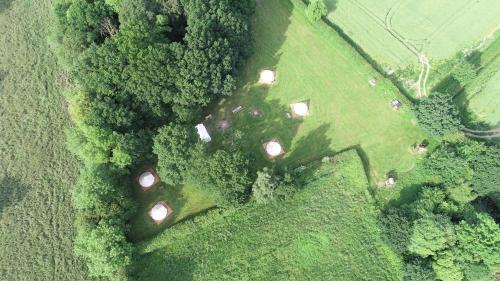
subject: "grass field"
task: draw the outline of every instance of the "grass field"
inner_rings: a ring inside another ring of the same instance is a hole
[[[261,144],[275,137],[282,142],[287,153],[283,158],[275,162],[280,165],[299,165],[333,152],[337,152],[353,147],[357,147],[364,152],[364,161],[372,180],[379,181],[392,169],[402,173],[413,168],[416,158],[410,147],[425,138],[422,132],[414,125],[415,121],[409,108],[409,104],[389,80],[383,78],[352,48],[337,34],[325,24],[312,25],[304,16],[303,4],[299,1],[274,1],[259,1],[254,23],[256,44],[254,54],[246,63],[239,81],[245,81],[233,97],[223,100],[209,111],[214,117],[206,123],[216,143],[220,132],[216,125],[223,119],[228,120],[232,128],[239,129],[245,133],[246,146],[257,157],[257,168],[269,164],[261,152]],[[308,101],[310,105],[310,115],[302,119],[287,119],[286,113],[290,111],[290,104],[299,101]],[[273,68],[277,73],[277,84],[270,87],[257,84],[260,69]],[[401,111],[394,111],[390,106],[391,100],[396,98],[404,102]],[[379,79],[376,87],[371,87],[367,81],[374,76]],[[261,112],[261,117],[253,117],[250,113],[254,108]],[[245,108],[235,115],[230,111],[240,105]]]
[[[500,128],[500,35],[494,42],[480,53],[479,68],[480,66],[478,77],[468,85],[467,85],[463,94],[462,95],[467,100],[466,104],[469,112],[473,115],[473,120],[485,123],[494,128]]]
[[[419,1],[405,0],[328,0],[330,11],[328,19],[337,25],[364,50],[381,65],[396,69],[403,68],[408,65],[418,63],[417,57],[407,46],[414,46],[419,52],[423,52],[430,60],[447,59],[462,49],[467,48],[480,41],[500,25],[498,14],[500,10],[500,2],[495,0],[485,0],[481,1],[469,0],[458,0],[454,1],[440,0],[423,0]]]
[[[190,186],[169,186],[163,183],[159,183],[150,190],[146,192],[141,191],[138,187],[134,190],[134,196],[139,205],[139,209],[137,213],[131,220],[131,231],[129,236],[132,241],[139,241],[152,236],[172,225],[185,219],[200,213],[215,206],[214,197],[209,193]],[[158,226],[148,215],[148,211],[160,200],[164,200],[174,211],[165,222]]]
[[[402,280],[402,272],[400,260],[381,239],[376,217],[376,212],[368,191],[368,184],[362,163],[356,152],[352,150],[338,155],[332,163],[326,163],[313,172],[305,171],[309,181],[293,199],[282,204],[261,205],[249,204],[239,209],[231,209],[225,212],[212,212],[208,216],[177,225],[148,242],[142,244],[140,257],[135,267],[138,280]]]
[[[0,279],[12,281],[17,280],[87,280],[79,260],[73,255],[74,219],[70,193],[78,171],[78,163],[65,147],[64,129],[70,125],[61,94],[54,85],[59,69],[46,41],[52,1],[47,0],[33,1],[22,0],[10,1],[0,1],[0,173]]]

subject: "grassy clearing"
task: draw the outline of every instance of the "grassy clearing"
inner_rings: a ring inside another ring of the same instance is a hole
[[[261,152],[261,144],[275,137],[282,142],[287,152],[283,159],[276,161],[280,165],[296,165],[309,162],[331,152],[337,152],[353,147],[358,147],[363,151],[365,164],[373,180],[380,181],[388,171],[395,170],[402,172],[412,170],[416,157],[411,151],[411,146],[424,138],[423,133],[414,125],[415,121],[407,103],[390,81],[383,78],[353,49],[337,34],[324,24],[313,25],[304,16],[303,4],[299,1],[275,1],[259,1],[254,24],[256,45],[254,54],[246,63],[239,81],[246,81],[233,97],[222,101],[208,112],[213,114],[214,118],[206,122],[217,143],[219,131],[216,124],[224,119],[229,120],[231,126],[246,133],[246,146],[253,152],[257,159],[257,168],[269,164]],[[287,119],[286,113],[290,111],[289,104],[300,101],[309,101],[311,115],[303,119]],[[259,73],[264,67],[277,70],[277,83],[271,87],[262,86],[257,84]],[[402,110],[396,111],[390,107],[391,100],[396,98],[404,102]],[[376,87],[372,88],[367,81],[374,76],[379,79]],[[253,117],[250,113],[254,108],[261,112],[261,117]],[[245,108],[237,114],[233,114],[231,110],[240,105]]]
[[[139,205],[137,214],[131,220],[131,231],[129,236],[132,241],[139,241],[152,236],[160,232],[166,228],[182,220],[200,213],[215,206],[214,198],[211,194],[188,185],[182,186],[169,186],[163,183],[160,183],[146,193],[135,187],[134,196]],[[148,215],[148,211],[160,200],[163,200],[172,207],[173,212],[169,218],[161,225],[157,225]]]
[[[73,255],[74,219],[70,193],[78,171],[78,163],[65,147],[64,129],[70,125],[61,94],[54,84],[59,69],[46,41],[51,9],[51,1],[0,1],[0,150],[0,280],[86,280],[82,266],[78,259]]]
[[[334,157],[333,163],[326,163],[316,170],[306,170],[304,177],[308,182],[294,198],[282,204],[261,205],[249,204],[239,209],[233,209],[222,212],[211,212],[208,216],[177,225],[148,242],[142,245],[142,254],[136,265],[136,274],[139,280],[357,280],[401,280],[401,263],[397,257],[381,239],[376,219],[376,212],[368,191],[368,184],[362,163],[356,152],[352,150]]]
[[[398,69],[418,62],[417,57],[387,31],[391,30],[426,54],[430,60],[446,59],[464,48],[469,47],[483,38],[500,25],[498,18],[498,12],[500,8],[500,2],[495,0],[479,1],[461,0],[453,1],[453,5],[446,1],[421,0],[423,1],[391,0],[372,1],[368,0],[327,0],[330,10],[329,19],[337,25],[371,56],[382,65]]]

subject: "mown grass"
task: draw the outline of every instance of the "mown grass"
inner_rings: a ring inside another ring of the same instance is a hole
[[[248,204],[241,208],[212,212],[206,216],[175,226],[148,242],[142,244],[141,255],[135,265],[135,274],[138,280],[402,280],[401,261],[381,239],[376,217],[377,213],[368,191],[368,183],[361,160],[355,151],[351,150],[335,157],[332,162],[324,163],[316,170],[306,170],[302,176],[307,182],[293,199],[280,204],[262,205]]]
[[[139,241],[152,236],[160,232],[168,227],[185,219],[199,214],[211,208],[215,207],[215,200],[212,194],[189,185],[177,186],[170,186],[163,183],[159,183],[150,190],[144,192],[138,187],[134,189],[134,197],[138,203],[138,210],[136,214],[131,220],[131,230],[128,237],[133,241]],[[148,211],[160,200],[164,201],[173,209],[173,213],[160,225],[156,224],[148,215]]]
[[[47,42],[51,12],[51,1],[47,0],[33,1],[18,0],[0,2],[0,183],[0,280],[86,280],[82,265],[73,254],[74,217],[70,193],[78,172],[78,164],[74,157],[66,150],[64,129],[70,125],[61,93],[54,84],[57,77],[59,68]]]
[[[245,64],[239,81],[244,81],[235,95],[221,102],[207,111],[215,117],[206,122],[216,143],[220,139],[217,124],[224,119],[229,120],[231,127],[245,132],[245,144],[257,159],[257,168],[270,164],[261,153],[261,145],[272,138],[279,138],[288,154],[275,162],[279,165],[299,165],[321,157],[326,154],[356,147],[364,152],[365,165],[373,181],[381,181],[387,172],[394,170],[404,172],[412,169],[416,158],[411,151],[412,146],[426,137],[416,126],[409,104],[390,81],[381,77],[367,62],[336,33],[324,23],[311,24],[304,16],[304,4],[300,1],[259,1],[254,19],[255,53]],[[302,119],[287,119],[286,113],[290,111],[289,104],[306,100],[310,105],[310,115]],[[261,69],[274,69],[277,73],[277,83],[270,87],[256,84]],[[404,107],[398,112],[389,107],[392,99],[400,99]],[[378,82],[376,87],[371,87],[367,81],[377,76]],[[245,108],[235,115],[230,111],[240,105]],[[254,117],[249,113],[255,109],[261,112],[261,117]]]
[[[479,1],[460,0],[453,1],[453,5],[446,1],[423,0],[419,1],[383,0],[379,1],[365,0],[328,0],[330,11],[328,19],[337,25],[365,51],[380,64],[384,66],[389,66],[395,69],[418,63],[417,57],[387,31],[387,26],[423,51],[430,60],[448,59],[462,49],[472,46],[490,33],[499,24],[497,12],[500,8],[500,2],[495,0]]]

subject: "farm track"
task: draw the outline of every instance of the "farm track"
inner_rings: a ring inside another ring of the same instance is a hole
[[[397,2],[394,6],[392,6],[386,14],[384,20],[368,8],[356,0],[350,0],[353,4],[357,6],[373,19],[383,28],[389,32],[389,34],[405,46],[409,51],[415,55],[420,64],[420,70],[419,77],[417,83],[417,92],[419,98],[427,96],[426,86],[430,71],[431,67],[429,60],[424,53],[420,51],[418,47],[414,45],[411,41],[392,28],[392,19],[397,11],[397,8],[401,5],[401,1]],[[420,48],[423,49],[423,46]]]

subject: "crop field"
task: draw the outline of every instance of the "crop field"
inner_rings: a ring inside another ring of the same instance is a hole
[[[455,53],[480,41],[500,26],[500,21],[498,14],[500,7],[500,2],[495,0],[485,0],[481,1],[469,0],[459,0],[450,2],[446,0],[424,0],[420,1],[404,0],[383,0],[379,1],[363,0],[328,0],[330,12],[327,18],[336,24],[371,56],[382,65],[394,68],[402,68],[409,64],[418,63],[418,59],[413,49],[426,55],[429,60],[446,59]]]
[[[302,2],[274,1],[260,1],[255,18],[255,54],[245,63],[240,81],[245,81],[233,96],[222,101],[206,112],[214,117],[205,122],[216,143],[222,131],[218,128],[221,121],[227,120],[231,128],[243,131],[245,144],[257,159],[257,168],[270,164],[263,156],[260,145],[275,137],[283,144],[286,153],[282,159],[276,160],[276,164],[297,166],[331,153],[358,146],[365,153],[364,160],[372,180],[380,182],[390,170],[404,172],[412,169],[418,157],[412,153],[411,147],[426,137],[416,126],[409,104],[389,80],[382,78],[363,58],[329,27],[323,24],[313,25],[305,18]],[[288,119],[286,113],[290,111],[290,103],[306,101],[310,104],[310,115],[301,119]],[[269,87],[257,84],[260,70],[268,68],[274,69],[277,74],[277,83]],[[404,106],[398,111],[391,108],[390,104],[393,99],[401,100]],[[373,77],[379,80],[374,88],[367,82]],[[231,110],[240,106],[244,109],[234,115]],[[259,111],[259,116],[252,115],[252,111]]]
[[[140,245],[141,255],[135,267],[135,273],[138,280],[353,280],[402,280],[401,261],[382,240],[376,217],[377,213],[368,190],[368,182],[364,173],[363,165],[356,151],[352,150],[335,156],[333,163],[323,163],[319,169],[303,171],[309,181],[294,198],[282,204],[272,204],[264,205],[248,204],[241,208],[213,212],[204,217],[175,226],[149,241]]]
[[[13,281],[18,280],[88,280],[80,262],[73,254],[74,218],[71,200],[71,189],[78,174],[78,163],[66,149],[64,131],[71,124],[64,108],[63,96],[54,83],[59,74],[55,56],[50,51],[46,37],[48,32],[51,2],[47,0],[33,1],[0,1],[0,191],[0,279]]]

